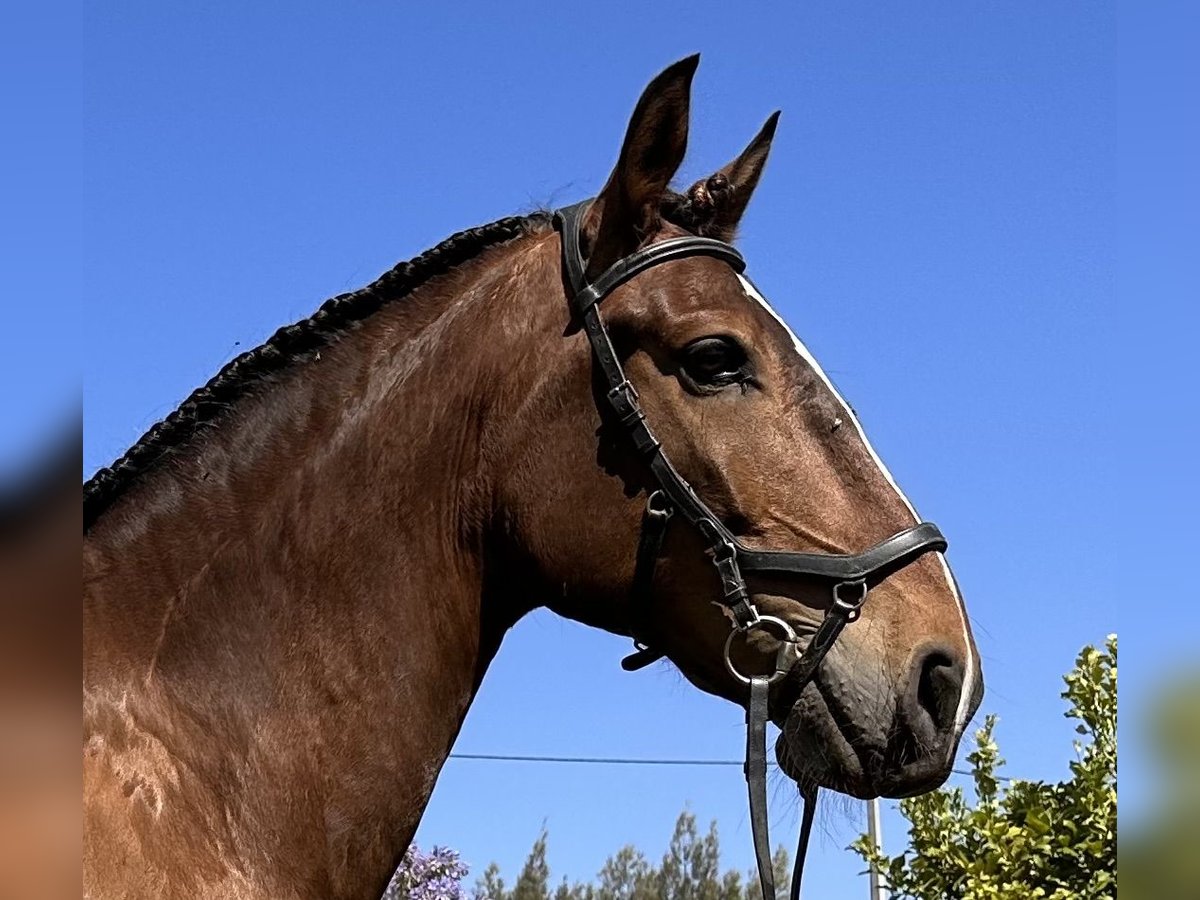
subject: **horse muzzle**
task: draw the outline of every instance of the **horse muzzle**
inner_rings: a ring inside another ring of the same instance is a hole
[[[826,787],[864,799],[880,796],[900,798],[923,793],[938,787],[949,776],[964,725],[977,708],[983,692],[977,670],[969,680],[963,660],[946,647],[931,645],[913,651],[900,677],[892,681],[876,667],[855,665],[843,655],[830,656],[821,672],[791,695],[785,678],[772,700],[773,719],[781,730],[775,753],[782,770],[799,783]]]

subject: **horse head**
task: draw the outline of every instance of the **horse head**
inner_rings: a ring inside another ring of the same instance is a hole
[[[805,347],[750,281],[725,259],[701,253],[659,263],[624,279],[604,297],[603,314],[612,349],[667,459],[741,548],[820,554],[855,554],[920,521],[868,441],[858,418]],[[746,573],[748,599],[757,611],[785,622],[784,629],[754,628],[724,651],[732,625],[707,534],[682,522],[667,526],[648,605],[630,599],[645,498],[659,488],[644,448],[637,447],[604,399],[612,389],[576,318],[566,323],[563,345],[548,353],[516,429],[526,435],[505,488],[525,550],[534,561],[548,605],[568,616],[652,643],[699,688],[744,704],[748,692],[738,672],[770,671],[781,640],[795,635],[798,650],[815,633],[836,596],[820,581],[767,571]],[[780,764],[794,779],[860,796],[904,796],[931,789],[947,777],[965,725],[980,702],[983,680],[959,590],[942,552],[923,552],[881,579],[808,683],[789,693],[786,678],[771,690],[771,715],[783,730],[776,748]],[[648,86],[635,109],[615,168],[598,197],[580,214],[578,242],[585,284],[631,256],[692,235],[730,242],[763,170],[775,130],[775,114],[736,159],[680,194],[668,188],[686,149],[690,85],[696,58],[670,66]]]

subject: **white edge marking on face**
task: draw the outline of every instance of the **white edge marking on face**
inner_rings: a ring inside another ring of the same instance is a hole
[[[781,325],[792,340],[795,350],[820,378],[831,393],[844,408],[848,419],[854,426],[863,445],[880,472],[910,512],[915,523],[921,521],[914,507],[898,486],[895,480],[872,446],[855,414],[808,349],[747,277],[739,274],[739,278],[748,297],[756,302]],[[964,680],[955,717],[955,737],[960,738],[965,727],[967,711],[973,690],[976,667],[963,599],[943,554],[939,552],[937,556],[948,585],[955,598],[962,626],[966,655]],[[957,745],[957,740],[951,743],[952,748]]]

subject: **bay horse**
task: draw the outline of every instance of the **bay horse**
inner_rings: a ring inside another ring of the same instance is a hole
[[[508,628],[537,607],[654,645],[698,688],[746,706],[743,672],[768,671],[791,635],[813,639],[841,599],[807,580],[748,569],[730,600],[730,566],[700,528],[664,527],[651,571],[652,603],[633,592],[648,495],[662,488],[646,463],[664,459],[744,560],[769,547],[835,558],[924,527],[867,441],[856,417],[806,350],[725,251],[759,180],[774,136],[777,113],[735,160],[681,194],[669,187],[686,149],[691,83],[698,57],[674,63],[649,84],[634,110],[614,171],[569,234],[546,213],[508,218],[460,233],[240,355],[84,487],[84,894],[91,898],[375,898],[410,841],[472,699]],[[789,777],[861,797],[911,795],[942,783],[983,690],[979,662],[961,598],[943,554],[929,545],[883,578],[811,678],[790,696],[771,686],[771,716],[781,727],[776,756]],[[603,322],[613,356],[602,360],[573,290],[648,252],[660,263],[607,285]],[[607,363],[628,376],[621,393],[642,418],[616,421]],[[730,656],[730,618],[751,610],[785,630],[748,626]],[[653,423],[657,449],[634,445],[642,421]],[[566,273],[568,237],[583,271]],[[672,256],[662,249],[672,243],[706,250]]]

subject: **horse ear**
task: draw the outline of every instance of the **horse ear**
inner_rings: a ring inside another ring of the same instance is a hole
[[[633,251],[658,226],[660,200],[686,153],[691,83],[699,61],[698,53],[673,64],[653,79],[644,91],[632,115],[616,167],[593,205],[584,227],[585,236],[590,244],[588,274],[593,277],[611,263]]]
[[[780,114],[777,110],[767,120],[758,133],[741,153],[732,161],[709,177],[696,182],[689,190],[687,195],[701,233],[726,241],[731,241],[759,180],[769,154]]]

